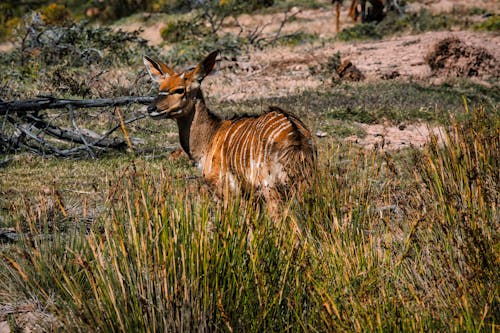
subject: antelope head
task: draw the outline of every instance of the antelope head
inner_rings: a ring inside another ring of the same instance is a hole
[[[159,91],[158,96],[152,104],[147,109],[150,116],[154,118],[178,118],[193,112],[196,100],[202,97],[200,87],[202,81],[214,68],[219,51],[214,51],[207,56],[203,61],[193,68],[179,73],[175,72],[162,62],[153,59],[145,55],[143,60],[147,70],[153,81],[159,83]]]

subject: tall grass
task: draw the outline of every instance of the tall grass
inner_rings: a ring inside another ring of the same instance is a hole
[[[151,173],[146,166],[131,169],[110,189],[105,211],[90,228],[55,234],[49,239],[36,236],[43,233],[43,221],[32,218],[30,235],[13,252],[2,251],[0,259],[6,264],[0,271],[1,304],[21,299],[35,299],[58,320],[47,324],[54,330],[89,331],[98,328],[102,331],[232,331],[236,332],[289,331],[496,331],[499,321],[499,182],[500,123],[498,115],[476,109],[460,122],[452,120],[443,141],[433,140],[423,151],[411,150],[393,154],[336,144],[322,146],[322,162],[317,181],[302,202],[288,202],[288,214],[275,221],[254,203],[233,199],[224,209],[196,179],[174,177],[169,164],[159,172]]]

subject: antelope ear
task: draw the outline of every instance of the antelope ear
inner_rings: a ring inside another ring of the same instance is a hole
[[[167,77],[175,74],[176,73],[172,70],[165,64],[159,61],[153,59],[147,56],[143,56],[143,61],[145,65],[147,70],[153,81],[160,83]]]
[[[214,70],[215,65],[217,62],[217,58],[219,55],[219,50],[216,50],[211,53],[201,62],[197,65],[193,71],[194,77],[196,79],[200,82],[208,75]]]

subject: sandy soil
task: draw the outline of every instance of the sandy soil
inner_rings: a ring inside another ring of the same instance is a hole
[[[399,80],[429,80],[430,70],[424,59],[432,45],[447,37],[456,37],[473,46],[483,47],[500,60],[500,35],[467,31],[455,31],[429,32],[422,34],[388,38],[380,41],[340,42],[326,42],[335,36],[333,11],[328,8],[309,10],[304,10],[294,7],[286,15],[295,17],[284,25],[281,35],[302,32],[319,35],[324,42],[290,47],[282,47],[268,48],[262,51],[254,51],[234,61],[222,61],[218,75],[211,79],[207,79],[205,84],[212,97],[237,101],[243,99],[274,96],[281,96],[309,89],[319,88],[325,85],[324,78],[311,75],[310,68],[326,63],[330,57],[340,51],[342,59],[350,59],[353,63],[365,76],[367,81],[375,81],[397,72]],[[243,35],[258,28],[263,28],[262,35],[270,39],[274,37],[284,18],[284,13],[259,15],[241,15],[237,22],[229,20],[223,31],[237,33],[243,27]],[[424,5],[435,13],[472,8],[481,8],[495,13],[499,11],[500,5],[495,0],[480,0],[472,2],[463,0],[429,0],[411,3],[412,7],[406,9],[418,11]],[[164,23],[158,23],[150,26],[145,26],[142,36],[153,44],[161,43],[159,32]],[[341,13],[341,28],[352,26],[345,4]],[[139,22],[119,28],[127,30],[134,30],[140,27]]]
[[[402,124],[395,126],[388,123],[384,123],[382,124],[358,124],[359,127],[365,131],[366,135],[361,138],[354,135],[346,138],[346,141],[353,142],[367,148],[372,149],[376,148],[382,150],[397,150],[411,146],[418,147],[424,146],[428,141],[431,135],[435,135],[438,140],[442,142],[445,138],[444,129],[441,127],[431,126],[427,124],[410,124],[406,125]]]
[[[425,57],[433,45],[444,38],[453,36],[459,38],[468,44],[479,47],[484,47],[499,60],[500,58],[500,37],[489,34],[465,31],[455,32],[430,32],[417,35],[398,37],[380,41],[349,43],[335,42],[323,45],[309,45],[294,47],[278,47],[252,53],[246,58],[240,58],[236,64],[222,63],[222,69],[216,77],[207,80],[211,96],[224,99],[237,100],[267,96],[282,96],[308,89],[313,89],[327,86],[330,83],[320,76],[311,75],[310,68],[327,63],[328,59],[340,51],[342,59],[350,59],[361,71],[369,82],[380,80],[384,76],[395,72],[399,74],[398,80],[435,80],[430,77],[430,69],[425,61]]]

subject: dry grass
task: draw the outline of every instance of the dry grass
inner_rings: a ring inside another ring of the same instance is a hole
[[[499,211],[498,206],[500,123],[497,116],[478,109],[465,116],[465,122],[452,121],[444,144],[431,143],[422,151],[410,150],[389,154],[331,142],[322,146],[322,162],[318,181],[304,202],[289,202],[290,215],[275,222],[250,202],[233,201],[226,209],[217,204],[197,179],[186,178],[182,161],[164,162],[119,159],[115,170],[99,188],[103,197],[101,213],[86,224],[78,223],[66,230],[53,229],[53,224],[66,219],[60,210],[59,217],[45,213],[43,205],[36,209],[17,205],[6,217],[25,235],[20,245],[1,248],[1,304],[37,303],[41,312],[56,318],[45,323],[46,327],[88,331],[98,327],[105,331],[283,331],[287,330],[308,331],[432,331],[436,330],[469,331],[496,330],[499,321],[498,264]],[[16,322],[16,315],[4,316],[0,319]]]

